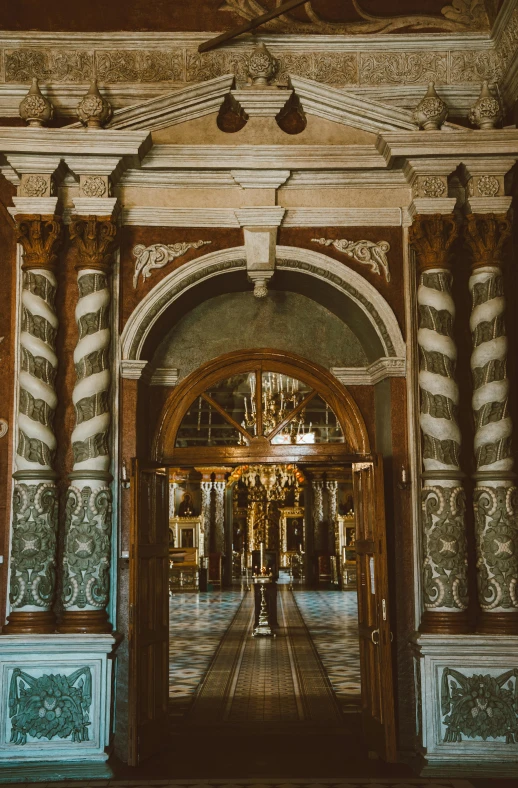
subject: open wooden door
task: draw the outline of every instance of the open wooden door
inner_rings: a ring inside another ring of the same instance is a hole
[[[130,571],[130,634],[129,638],[130,660],[129,692],[130,742],[129,764],[135,766],[165,747],[168,739],[168,646],[169,632],[168,609],[168,574],[169,554],[168,475],[165,469],[141,468],[135,458],[132,462],[132,505]]]
[[[374,462],[357,463],[352,465],[356,522],[356,546],[358,585],[358,609],[362,687],[362,712],[364,731],[369,751],[375,752],[387,762],[396,761],[395,723],[391,649],[392,634],[390,627],[388,596],[388,574],[385,527],[383,468],[381,455],[377,455]]]

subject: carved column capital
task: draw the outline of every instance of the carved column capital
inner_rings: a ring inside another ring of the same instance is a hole
[[[76,265],[77,270],[85,269],[98,270],[106,274],[110,273],[113,260],[113,254],[116,248],[118,240],[117,235],[117,224],[111,219],[92,215],[87,217],[73,216],[70,226],[70,240],[78,252],[78,261]]]
[[[59,258],[57,254],[62,240],[62,224],[59,217],[36,214],[32,215],[17,215],[16,239],[22,246],[24,251],[22,269],[27,271],[34,269],[46,269],[55,270]]]
[[[450,269],[449,252],[450,248],[459,235],[459,219],[453,214],[446,215],[440,214],[420,214],[415,217],[413,223],[409,229],[409,240],[417,256],[420,272],[430,269]]]
[[[510,240],[512,232],[511,222],[506,214],[487,213],[489,214],[470,214],[466,215],[465,240],[473,255],[472,271],[483,267],[493,267],[500,268],[503,262],[506,244]]]

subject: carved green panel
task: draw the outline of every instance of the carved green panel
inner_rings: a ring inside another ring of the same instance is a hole
[[[461,742],[463,735],[468,738],[481,738],[484,742],[489,738],[504,737],[507,744],[518,743],[518,667],[494,677],[489,674],[475,674],[467,676],[451,668],[445,668],[442,675],[441,696],[441,711],[444,716],[443,723],[446,727],[444,742]]]
[[[11,721],[11,743],[18,745],[26,745],[28,735],[37,739],[45,738],[49,740],[54,738],[67,739],[77,744],[89,740],[88,729],[90,722],[89,716],[92,699],[92,680],[90,667],[82,667],[70,675],[50,674],[35,677],[17,668],[12,673],[9,691],[9,714]]]

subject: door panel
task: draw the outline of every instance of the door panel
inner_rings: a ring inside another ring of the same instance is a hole
[[[168,476],[165,470],[140,468],[137,460],[133,460],[131,485],[132,495],[130,574],[130,765],[136,765],[159,751],[166,745],[168,736],[168,641],[169,635],[168,602],[169,527],[168,514]]]
[[[391,649],[391,638],[388,599],[388,569],[387,562],[382,457],[377,455],[374,462],[357,463],[352,465],[356,519],[356,545],[358,588],[358,611],[362,684],[362,713],[364,729],[369,749],[375,752],[387,762],[396,761],[395,727]]]

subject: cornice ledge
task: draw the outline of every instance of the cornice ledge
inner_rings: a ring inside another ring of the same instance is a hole
[[[144,207],[135,206],[123,209],[123,225],[130,225],[164,227],[198,227],[239,228],[240,225],[235,213],[235,209],[224,208],[220,209],[214,208],[165,208],[142,206]]]
[[[118,198],[75,197],[73,200],[73,209],[69,211],[71,215],[112,217],[117,213],[120,207]]]
[[[280,206],[258,206],[256,207],[250,207],[234,209],[234,213],[238,222],[240,227],[279,227],[285,214],[286,209]]]
[[[287,210],[283,222],[284,227],[320,227],[375,226],[400,226],[402,221],[400,208],[392,208],[296,208]]]
[[[125,379],[136,380],[140,379],[148,362],[147,360],[134,360],[122,359],[120,365],[121,377]]]
[[[158,368],[150,375],[149,384],[151,386],[164,386],[173,387],[177,385],[179,378],[179,370],[176,368]]]
[[[293,75],[289,75],[290,82],[302,104],[305,112],[346,125],[352,126],[368,132],[377,133],[385,131],[398,131],[402,130],[415,131],[417,127],[413,121],[411,112],[404,109],[387,105],[364,98],[360,98],[350,93],[327,86],[315,81]]]
[[[512,203],[512,196],[496,196],[494,197],[469,197],[466,201],[466,211],[469,213],[484,214],[489,213],[506,214],[510,208]]]
[[[229,171],[234,182],[243,188],[251,188],[258,189],[260,188],[277,189],[287,181],[291,174],[291,170],[273,169],[254,170],[246,169],[235,169]]]
[[[501,129],[484,131],[464,129],[445,134],[441,131],[426,131],[410,132],[406,134],[386,132],[380,135],[376,142],[376,148],[388,164],[398,157],[433,157],[436,161],[443,157],[459,157],[463,161],[479,155],[493,156],[518,156],[518,129]]]
[[[5,154],[10,153],[26,153],[39,155],[49,153],[64,156],[70,154],[106,156],[111,157],[118,156],[132,156],[142,159],[152,147],[151,134],[147,131],[124,131],[101,129],[73,129],[65,128],[59,129],[16,127],[0,127],[0,152]]]
[[[431,197],[433,198],[414,198],[411,203],[408,209],[408,214],[412,219],[418,214],[451,214],[456,206],[457,198],[439,198]]]
[[[331,373],[344,385],[374,385],[388,378],[395,377],[405,377],[406,373],[406,362],[405,358],[390,357],[382,357],[366,367],[356,367],[332,368]]]
[[[14,218],[19,215],[37,215],[52,216],[57,212],[58,197],[13,197],[14,207],[8,207],[7,209],[10,215]]]
[[[178,90],[172,91],[160,96],[130,107],[116,110],[108,128],[112,130],[121,129],[129,130],[144,129],[152,131],[194,119],[218,111],[225,97],[230,90],[234,81],[234,75],[228,74]]]

